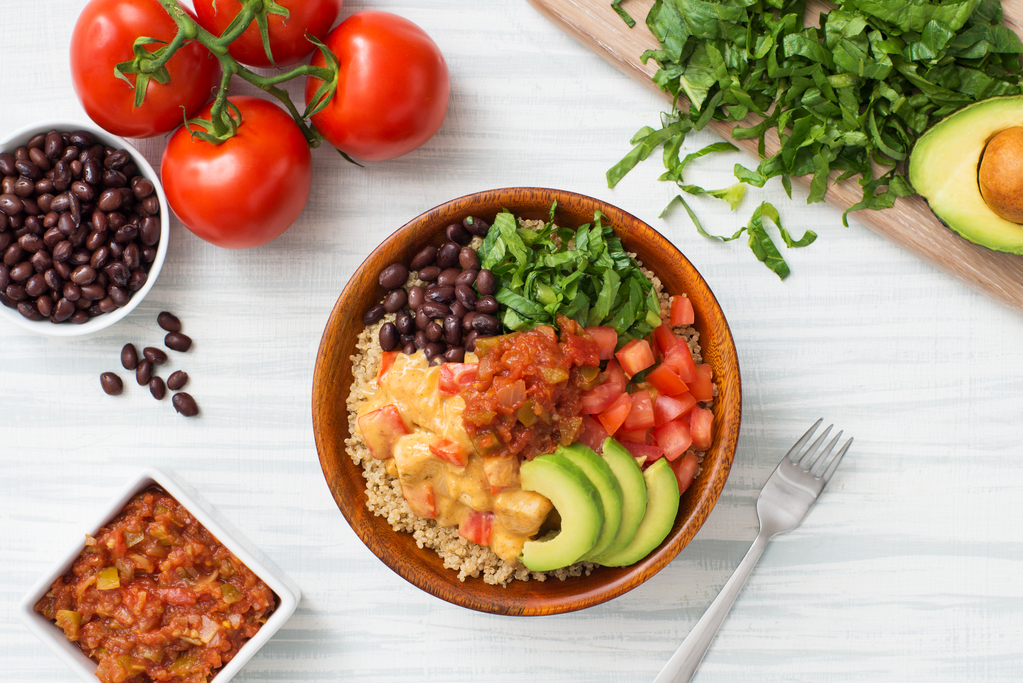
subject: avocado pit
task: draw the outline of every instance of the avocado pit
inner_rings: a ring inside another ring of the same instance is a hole
[[[978,169],[978,182],[981,194],[991,210],[1004,219],[1018,224],[1023,223],[1023,127],[1016,126],[1001,131],[992,137],[985,147]]]

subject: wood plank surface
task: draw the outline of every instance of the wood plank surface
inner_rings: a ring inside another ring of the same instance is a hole
[[[921,196],[898,198],[893,208],[881,211],[859,211],[852,215],[856,220],[943,271],[1018,311],[1023,313],[1023,256],[998,253],[970,243],[948,229],[935,217]],[[640,58],[644,51],[660,46],[643,21],[654,0],[633,0],[622,5],[638,22],[631,30],[611,8],[608,0],[528,0],[535,8],[599,55],[624,72],[670,99],[650,80],[658,66],[651,60],[644,65]],[[863,193],[855,178],[831,186],[824,198],[831,204],[844,210],[858,201]],[[708,127],[751,155],[757,156],[757,139],[733,140],[730,135],[734,123],[712,121]],[[1019,3],[1003,3],[1007,25],[1020,34],[1023,8]],[[772,155],[779,147],[777,135],[769,134],[766,149]],[[810,2],[807,20],[813,22],[823,7]],[[808,179],[802,178],[796,181],[808,186]]]

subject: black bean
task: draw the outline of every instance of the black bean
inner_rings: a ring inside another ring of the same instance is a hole
[[[18,160],[15,162],[15,166],[20,175],[25,177],[33,181],[37,180],[43,177],[43,172],[38,165],[27,159],[25,160]]]
[[[368,326],[377,322],[382,319],[386,312],[383,304],[376,304],[366,311],[363,317],[363,323]]]
[[[14,265],[10,270],[10,279],[16,282],[25,282],[28,278],[34,274],[35,270],[30,261],[22,261]]]
[[[455,316],[460,319],[469,311],[456,300],[449,306],[450,310],[450,314]]]
[[[108,295],[112,300],[117,308],[125,306],[130,298],[130,294],[126,288],[116,285],[110,285],[108,288]]]
[[[444,338],[444,330],[441,325],[434,321],[427,326],[425,331],[427,338],[432,342],[438,342]]]
[[[450,308],[442,302],[429,301],[425,302],[420,308],[418,312],[422,312],[428,319],[438,319],[450,314]]]
[[[55,292],[61,292],[63,287],[63,282],[56,270],[54,268],[50,268],[43,273],[44,279],[48,288]]]
[[[15,166],[16,158],[10,153],[5,152],[0,154],[0,175],[7,176],[11,176],[18,175]]]
[[[110,259],[111,253],[109,247],[104,245],[92,252],[89,264],[90,267],[97,270],[103,267]]]
[[[148,196],[152,195],[155,190],[154,184],[148,179],[141,176],[137,176],[131,180],[131,186],[135,196],[139,199],[143,199]]]
[[[422,350],[430,343],[428,338],[424,330],[418,330],[414,336],[414,344],[417,349]]]
[[[166,386],[163,379],[159,377],[154,377],[150,380],[149,387],[152,396],[158,401],[163,399],[166,394]]]
[[[133,292],[137,291],[143,287],[148,279],[148,275],[146,271],[140,268],[132,272],[127,284],[128,289]]]
[[[89,318],[88,314],[83,310],[76,310],[71,316],[68,320],[73,324],[83,324],[88,322]]]
[[[478,270],[472,269],[462,271],[456,279],[455,284],[456,286],[461,285],[473,286],[478,276]]]
[[[458,277],[462,271],[457,268],[447,268],[440,272],[435,283],[442,286],[454,286]]]
[[[168,388],[174,391],[181,389],[188,382],[188,376],[186,372],[182,370],[177,370],[169,376],[166,383]]]
[[[491,294],[478,299],[476,303],[476,311],[483,314],[487,314],[491,315],[497,312],[499,305],[496,299]]]
[[[28,209],[27,200],[32,195],[35,190],[35,182],[27,177],[21,176],[14,183],[12,187],[12,194],[22,199],[24,203],[23,209]]]
[[[154,365],[162,365],[166,363],[168,359],[167,354],[161,349],[154,347],[145,347],[143,350],[143,357]]]
[[[422,268],[418,273],[417,278],[425,282],[430,282],[435,281],[441,271],[441,270],[436,264]]]
[[[32,258],[30,260],[37,273],[42,273],[52,268],[53,262],[52,254],[46,250],[40,250],[33,254]]]
[[[480,261],[476,251],[470,247],[464,247],[460,250],[459,257],[459,264],[463,270],[480,269]]]
[[[445,231],[445,235],[449,241],[462,245],[468,244],[472,240],[472,236],[459,222],[448,225]]]
[[[458,256],[461,246],[453,242],[448,242],[439,247],[437,258],[437,265],[442,269],[454,267],[458,264]]]
[[[416,329],[421,331],[426,329],[426,328],[432,321],[430,317],[421,309],[416,313],[414,321]]]
[[[390,313],[394,313],[404,308],[407,302],[407,292],[403,289],[395,289],[387,294],[383,301],[383,305],[386,311]]]
[[[41,273],[36,273],[28,279],[25,285],[26,292],[29,297],[34,298],[40,297],[48,289],[43,276]]]
[[[479,273],[476,279],[475,286],[480,295],[484,296],[493,294],[496,290],[496,279],[491,270],[487,269],[482,269]]]
[[[107,264],[104,268],[104,273],[106,273],[111,282],[119,286],[123,286],[127,285],[131,276],[131,272],[123,262],[119,261]]]
[[[39,296],[36,300],[36,310],[45,318],[49,318],[53,312],[54,308],[54,301],[48,294],[43,296]]]
[[[468,331],[472,330],[472,321],[476,314],[475,311],[468,311],[462,318],[462,326],[463,330]]]
[[[476,339],[481,335],[475,330],[471,330],[466,336],[464,342],[464,347],[466,352],[475,352],[475,343]]]
[[[453,346],[443,353],[444,362],[459,363],[464,362],[465,349],[461,346]]]
[[[413,285],[408,291],[408,307],[413,310],[418,310],[425,300],[425,291],[423,287],[418,285]]]
[[[391,351],[397,348],[399,341],[399,334],[395,325],[391,322],[387,322],[380,328],[379,335],[379,341],[381,348],[385,351]]]
[[[456,286],[455,291],[457,301],[467,310],[475,310],[477,298],[473,288],[465,284]]]
[[[126,343],[121,351],[120,357],[122,366],[127,370],[132,371],[137,368],[139,361],[138,353],[135,346],[131,343]]]
[[[113,396],[122,394],[123,390],[123,383],[119,376],[111,372],[103,372],[100,376],[101,387],[106,394]]]
[[[403,353],[410,355],[414,354],[417,350],[414,343],[410,342],[403,345]]]
[[[97,278],[97,271],[89,265],[80,265],[72,271],[70,280],[79,286],[91,284]]]
[[[126,150],[117,149],[107,154],[104,160],[104,168],[109,169],[119,169],[125,166],[130,160],[130,158]]]
[[[145,246],[150,247],[157,245],[160,240],[162,230],[159,219],[152,216],[147,216],[142,221],[139,234],[142,242]]]
[[[449,315],[444,318],[443,328],[445,341],[451,345],[456,345],[461,341],[462,333],[462,322],[461,318],[455,315]]]
[[[78,286],[71,282],[65,282],[62,293],[64,298],[71,302],[77,302],[81,297],[81,290]]]
[[[423,350],[428,361],[432,361],[435,357],[442,356],[445,350],[445,346],[437,342],[433,342],[426,345]]]
[[[399,332],[403,335],[413,334],[415,328],[414,319],[407,309],[403,308],[397,312],[395,322],[395,324]]]
[[[437,256],[437,246],[429,245],[419,251],[410,263],[409,268],[414,271],[418,271],[426,267],[434,264]]]
[[[53,159],[59,158],[64,149],[64,144],[60,133],[56,131],[51,131],[46,134],[44,141],[44,152],[48,158]]]
[[[1,211],[9,216],[14,216],[22,212],[24,208],[24,203],[20,197],[12,193],[6,193],[1,195],[0,196],[0,211]]]
[[[10,283],[10,275],[9,268],[7,265],[0,263],[0,290],[4,290]]]
[[[488,233],[490,226],[485,220],[471,216],[467,216],[462,223],[466,230],[475,236],[486,237]]]
[[[477,312],[472,321],[472,328],[481,334],[492,335],[500,334],[501,329],[501,325],[499,320],[492,315]]]
[[[60,298],[56,303],[53,315],[56,322],[62,322],[68,320],[75,312],[75,308],[74,303],[65,298]]]
[[[408,278],[408,268],[400,263],[393,263],[382,270],[379,276],[379,284],[386,289],[391,290],[399,288],[404,286]]]
[[[408,334],[401,334],[399,340],[400,345],[404,346],[410,343],[413,343],[415,338],[413,332]]]
[[[164,343],[166,347],[172,350],[180,352],[187,352],[191,347],[192,343],[192,339],[183,333],[177,332],[169,332],[165,337]]]
[[[181,329],[181,322],[176,316],[166,311],[161,311],[157,317],[157,324],[164,330],[170,332],[179,332]]]
[[[148,360],[141,360],[136,367],[136,380],[139,386],[147,386],[152,379],[154,367],[152,362]]]
[[[427,302],[437,302],[449,304],[455,301],[455,288],[451,286],[445,286],[433,285],[426,288],[425,295]]]
[[[187,417],[191,417],[195,416],[199,413],[199,409],[193,397],[189,394],[185,392],[178,392],[172,398],[172,403],[177,413]]]

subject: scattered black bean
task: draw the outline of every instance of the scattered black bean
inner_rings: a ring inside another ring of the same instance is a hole
[[[166,331],[171,332],[179,332],[181,329],[181,322],[177,317],[166,311],[158,313],[157,322],[160,327]]]
[[[404,286],[408,278],[408,268],[404,265],[400,263],[394,263],[383,270],[379,276],[379,284],[384,288],[390,290],[396,289]]]
[[[147,386],[153,377],[153,371],[154,367],[152,362],[148,360],[141,360],[136,367],[136,380],[139,386]]]
[[[101,386],[104,392],[109,395],[114,396],[122,394],[123,390],[123,383],[119,376],[111,372],[105,372],[100,375],[100,380]]]
[[[168,388],[173,391],[176,391],[184,387],[188,380],[188,376],[186,372],[178,369],[169,376],[166,383]]]
[[[153,377],[149,384],[149,388],[152,395],[158,401],[163,399],[166,394],[166,386],[163,379],[159,377]]]
[[[145,347],[143,350],[143,355],[145,359],[154,365],[162,365],[166,363],[168,359],[167,354],[161,349],[154,347]]]
[[[165,346],[172,350],[180,352],[187,352],[191,347],[192,343],[192,339],[183,333],[177,332],[169,332],[165,337],[164,342]]]
[[[383,304],[377,304],[370,308],[363,316],[363,323],[367,326],[371,325],[381,320],[386,312],[386,310]]]
[[[172,398],[172,403],[176,411],[180,414],[186,417],[191,417],[195,416],[199,413],[199,409],[193,397],[189,394],[185,392],[178,392]]]
[[[137,368],[139,361],[138,353],[135,346],[130,343],[126,343],[122,349],[120,355],[122,367],[129,371],[133,371]]]

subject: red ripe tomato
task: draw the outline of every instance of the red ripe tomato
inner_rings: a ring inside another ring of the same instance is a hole
[[[145,36],[170,42],[177,32],[177,26],[157,0],[91,0],[81,12],[73,30],[70,46],[70,62],[73,88],[87,115],[102,128],[113,134],[130,138],[150,137],[169,132],[181,124],[184,116],[193,116],[211,97],[220,77],[220,64],[201,43],[193,41],[182,46],[166,64],[171,79],[164,85],[150,78],[142,107],[134,107],[136,75],[127,74],[131,84],[115,76],[115,64],[133,60],[133,44],[137,37]],[[147,46],[154,51],[159,44]]]
[[[671,461],[671,466],[676,476],[680,491],[680,495],[685,492],[692,483],[699,464],[696,454],[691,453],[687,453],[684,457]]]
[[[579,443],[582,443],[598,453],[602,453],[603,443],[610,436],[600,422],[596,419],[589,415],[583,415],[583,427],[581,432],[577,438]]]
[[[357,159],[372,161],[392,159],[417,149],[438,131],[446,115],[450,89],[448,68],[439,48],[423,30],[408,20],[388,12],[365,10],[352,15],[328,34],[324,42],[340,61],[340,73],[337,91],[327,107],[312,117],[312,123],[328,142],[341,151]],[[306,101],[310,101],[322,81],[309,77],[306,84]],[[317,51],[312,60],[313,66],[325,66],[322,54]]]
[[[625,373],[628,377],[632,377],[641,371],[653,365],[655,360],[651,347],[648,341],[644,339],[633,339],[615,354]]]
[[[278,67],[294,65],[302,61],[312,53],[314,46],[305,36],[306,32],[322,41],[338,17],[343,0],[275,0],[290,12],[286,22],[281,15],[269,15],[268,20],[268,38],[274,61]],[[194,0],[195,12],[201,26],[215,35],[220,36],[243,7],[239,0]],[[228,50],[232,57],[246,65],[268,69],[274,65],[267,57],[257,23],[253,21],[244,32],[229,45]]]
[[[618,338],[617,332],[613,327],[607,326],[591,326],[584,329],[598,345],[600,360],[609,360],[614,357],[614,353]]]
[[[242,119],[236,134],[218,146],[191,136],[189,130],[182,126],[171,137],[162,157],[161,174],[169,205],[184,225],[202,239],[224,248],[248,248],[262,245],[276,238],[292,225],[304,208],[310,192],[312,171],[311,154],[303,134],[289,114],[274,103],[255,97],[240,96],[228,98],[240,109]],[[201,113],[204,118],[209,116],[210,106]]]

